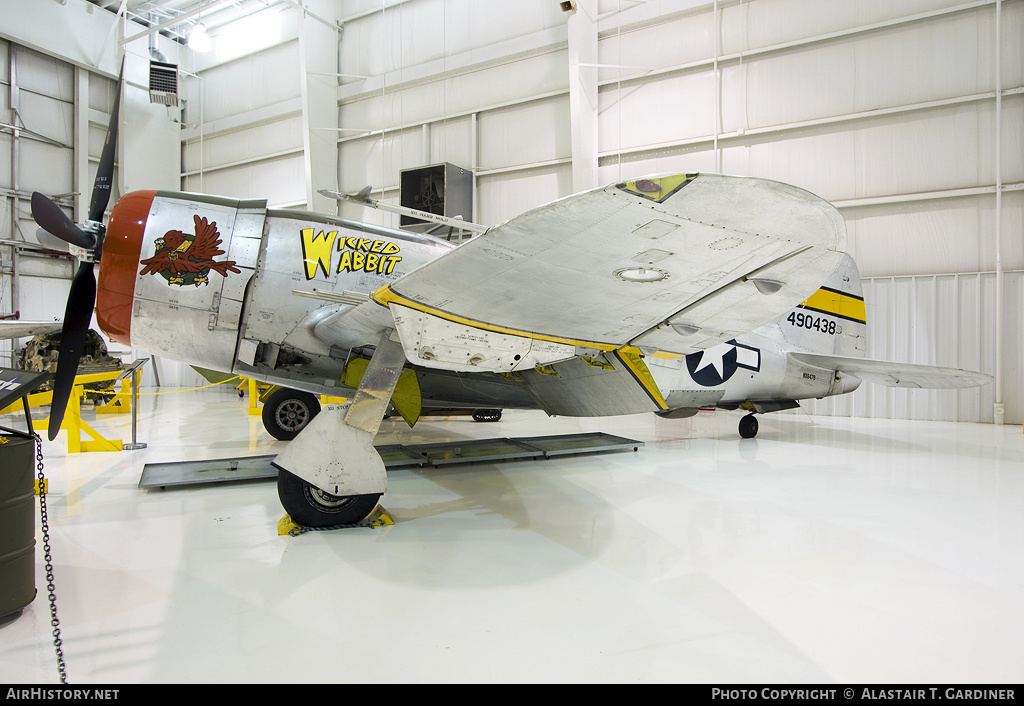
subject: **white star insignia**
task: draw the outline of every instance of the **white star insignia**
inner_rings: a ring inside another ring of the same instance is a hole
[[[724,356],[732,350],[735,346],[728,344],[721,344],[712,348],[704,350],[701,355],[701,360],[694,372],[698,372],[709,366],[714,367],[720,379],[724,377]]]

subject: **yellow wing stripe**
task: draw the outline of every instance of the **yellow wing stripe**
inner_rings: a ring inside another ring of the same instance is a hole
[[[466,318],[438,309],[430,307],[405,297],[395,292],[387,285],[375,291],[372,296],[377,303],[386,306],[394,303],[456,323],[488,331],[539,340],[606,351],[617,350],[618,345],[558,337],[544,334],[522,331],[494,325]]]
[[[405,297],[397,293],[388,286],[376,290],[371,297],[380,305],[387,306],[392,303],[404,306],[445,320],[483,330],[533,339],[604,351],[623,351],[640,357],[642,353],[637,347],[566,338],[513,329],[489,324],[453,314],[440,309],[433,308]],[[651,356],[666,359],[675,359],[681,357],[681,354],[658,351]]]
[[[644,389],[652,400],[663,410],[667,410],[668,406],[647,366],[639,355],[620,348],[613,353],[625,366],[634,378]]]
[[[862,298],[825,288],[821,288],[813,295],[799,306],[821,312],[861,323],[866,323],[866,313],[865,304]]]

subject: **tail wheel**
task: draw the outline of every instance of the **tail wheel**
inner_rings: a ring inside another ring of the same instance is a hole
[[[742,438],[752,438],[756,436],[759,426],[758,421],[754,414],[748,414],[741,419],[739,425],[739,433]]]
[[[321,410],[320,404],[316,396],[305,392],[282,388],[270,394],[264,402],[262,417],[263,424],[269,433],[277,439],[282,440],[292,440]]]
[[[308,483],[290,472],[278,469],[278,493],[282,505],[293,521],[300,525],[308,527],[326,527],[357,523],[366,518],[377,505],[381,494],[356,495],[352,496],[334,496]]]

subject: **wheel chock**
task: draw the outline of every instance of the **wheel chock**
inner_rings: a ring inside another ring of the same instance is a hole
[[[293,529],[302,529],[299,525],[293,522],[288,514],[285,514],[278,522],[277,527],[279,536],[290,535]]]
[[[376,527],[394,525],[395,521],[392,515],[384,508],[379,503],[364,521],[372,527]]]
[[[396,524],[393,517],[385,508],[378,504],[370,514],[362,521],[358,523],[337,525],[324,527],[307,527],[296,524],[287,513],[278,521],[278,536],[297,536],[312,531],[325,531],[349,528],[374,528]]]

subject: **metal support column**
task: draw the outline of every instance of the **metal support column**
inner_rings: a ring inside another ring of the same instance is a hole
[[[577,192],[598,187],[598,67],[597,0],[577,0],[576,7],[568,21],[569,95],[572,155],[573,191]]]
[[[16,47],[15,42],[8,42],[9,82],[9,105],[11,114],[12,136],[11,159],[11,188],[12,192],[11,201],[10,236],[11,240],[16,240],[15,235],[19,229],[18,219],[19,185],[20,137],[19,124],[21,120],[19,111],[20,107],[20,94],[18,89]],[[20,291],[18,278],[19,274],[18,250],[17,246],[12,246],[11,297],[11,311],[16,312],[20,311]],[[11,356],[11,366],[14,367],[14,347],[12,341]]]
[[[1002,0],[996,0],[995,9],[995,49],[994,53],[995,71],[995,137],[994,141],[995,157],[995,278],[996,296],[995,317],[995,360],[994,387],[995,397],[993,409],[993,420],[995,425],[1002,425],[1004,420],[1003,388],[1003,347],[1004,343],[1003,308],[1004,303],[1001,224],[1002,220],[1002,192],[1003,188],[1001,167],[1002,159],[1001,121],[1002,113],[1002,76],[1001,67],[1002,59],[1001,20]]]

